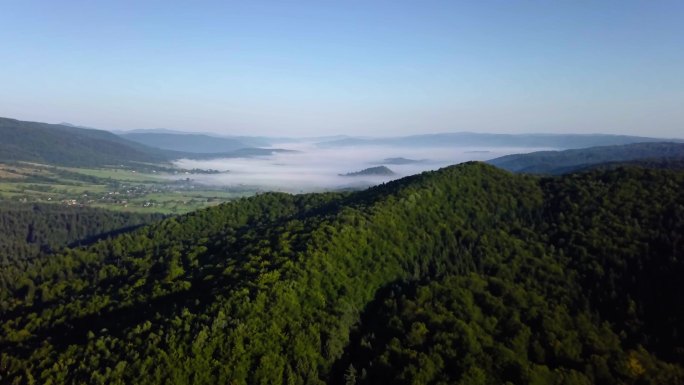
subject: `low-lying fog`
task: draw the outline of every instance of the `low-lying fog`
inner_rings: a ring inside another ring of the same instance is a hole
[[[414,174],[472,160],[487,160],[509,154],[545,150],[549,148],[463,148],[413,148],[380,146],[368,147],[319,148],[313,144],[289,143],[277,145],[282,149],[294,150],[298,152],[278,153],[268,156],[203,160],[182,159],[175,162],[176,166],[186,169],[218,170],[224,172],[219,174],[195,174],[191,176],[195,182],[208,185],[233,186],[251,186],[264,190],[295,192],[305,192],[364,187],[381,183]],[[386,166],[396,174],[384,176],[377,175],[345,176],[340,175],[382,165]],[[389,158],[401,158],[419,161],[414,163],[395,164]]]

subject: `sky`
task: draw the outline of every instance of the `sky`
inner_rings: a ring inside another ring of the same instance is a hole
[[[308,136],[341,134],[375,136],[462,131],[509,133],[611,133],[684,138],[684,5],[683,1],[486,1],[242,1],[70,1],[0,0],[0,116],[55,123],[62,122],[113,130],[162,128],[223,134]]]

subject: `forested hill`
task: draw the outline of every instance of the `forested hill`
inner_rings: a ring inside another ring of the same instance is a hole
[[[192,135],[138,134],[146,137],[141,141],[137,134],[116,135],[107,131],[64,125],[22,121],[6,118],[0,118],[0,162],[8,162],[23,161],[77,167],[85,167],[115,165],[134,165],[142,163],[165,163],[179,158],[200,159],[207,159],[269,155],[275,152],[295,152],[285,149],[242,146],[237,140],[218,138],[214,138],[214,146],[208,146],[196,152],[178,151],[164,147],[196,149],[210,141],[211,137],[201,137],[199,141]],[[247,139],[248,143],[260,143],[259,138]],[[165,140],[166,136],[172,136],[172,146]],[[183,140],[187,142],[186,147],[176,145]],[[128,140],[130,135],[137,140]]]
[[[41,252],[47,253],[72,244],[84,244],[93,243],[101,238],[112,237],[122,232],[165,218],[160,214],[150,214],[119,212],[96,208],[78,207],[68,207],[51,204],[25,204],[14,202],[0,202],[0,266],[19,265],[26,263]]]
[[[612,164],[630,162],[651,162],[651,166],[674,164],[684,160],[684,143],[666,142],[657,142],[653,143],[637,143],[622,145],[593,147],[582,149],[575,149],[560,151],[544,151],[521,154],[508,155],[488,161],[492,165],[511,171],[518,172],[544,174],[561,174],[589,168],[596,166],[605,166],[607,162]]]
[[[0,117],[0,161],[25,161],[72,166],[92,166],[130,164],[134,162],[162,162],[168,160],[169,154],[162,150],[149,147],[122,138],[107,131],[54,124],[22,121]]]
[[[169,384],[379,384],[497,384],[501,383],[614,384],[682,383],[684,379],[683,287],[684,259],[684,172],[629,167],[548,178],[512,174],[481,163],[468,163],[406,178],[353,194],[265,194],[174,218],[87,247],[68,250],[27,269],[21,279],[13,280],[0,293],[2,332],[0,339],[0,380],[8,383]]]

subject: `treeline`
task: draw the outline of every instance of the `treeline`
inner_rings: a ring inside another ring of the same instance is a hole
[[[625,168],[545,179],[511,174],[480,163],[469,163],[411,177],[352,194],[266,194],[169,219],[86,247],[66,250],[29,267],[0,297],[2,328],[0,339],[0,375],[6,383],[171,384],[321,384],[325,383],[486,384],[494,383],[626,384],[682,383],[681,308],[682,243],[684,172]]]

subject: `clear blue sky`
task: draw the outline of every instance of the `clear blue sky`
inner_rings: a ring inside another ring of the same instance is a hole
[[[0,116],[29,120],[72,123],[109,129],[162,128],[242,134],[288,135],[345,134],[383,135],[454,131],[501,132],[603,132],[684,138],[684,1],[369,1],[184,1],[0,1]]]

